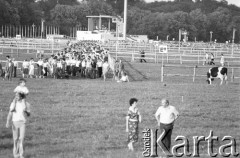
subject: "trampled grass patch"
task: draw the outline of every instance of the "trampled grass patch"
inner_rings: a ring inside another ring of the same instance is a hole
[[[208,136],[211,129],[221,140],[224,135],[230,135],[236,139],[237,143],[237,149],[240,153],[239,121],[240,119],[239,110],[239,93],[240,89],[238,79],[233,83],[229,81],[228,85],[219,86],[220,80],[215,80],[211,86],[207,85],[206,78],[196,78],[196,82],[192,82],[191,78],[183,77],[168,77],[164,78],[165,87],[160,81],[160,66],[155,64],[149,64],[131,63],[132,68],[129,66],[125,67],[133,77],[130,83],[118,83],[109,79],[105,82],[101,79],[71,79],[67,80],[41,79],[27,79],[27,83],[30,93],[27,99],[32,105],[32,114],[27,125],[25,144],[25,158],[32,158],[135,158],[142,157],[143,140],[141,138],[143,129],[148,128],[157,128],[157,123],[154,116],[162,98],[169,98],[171,104],[175,106],[179,111],[181,115],[175,124],[172,137],[173,145],[177,143],[173,140],[179,135],[182,135],[188,138],[190,142],[190,150],[192,150],[193,136]],[[0,93],[0,118],[1,122],[0,126],[0,157],[5,158],[12,157],[12,141],[11,130],[5,128],[6,119],[10,103],[14,95],[13,90],[16,86],[18,79],[11,81],[0,81],[1,88]],[[136,152],[129,152],[127,149],[127,134],[125,131],[125,117],[129,106],[128,102],[131,97],[135,97],[139,99],[138,107],[143,117],[143,121],[140,125],[139,134],[139,141],[136,145]],[[207,153],[207,142],[201,142],[200,156],[205,158]],[[214,143],[214,149],[216,152],[220,145],[226,144],[219,141]],[[179,69],[179,73],[183,73],[184,69]],[[161,154],[160,148],[158,151]]]

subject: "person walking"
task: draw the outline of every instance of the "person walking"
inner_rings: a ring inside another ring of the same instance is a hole
[[[133,144],[137,142],[138,140],[138,135],[139,131],[138,126],[141,121],[142,120],[141,115],[137,107],[137,102],[139,101],[135,98],[131,98],[129,101],[130,106],[128,110],[128,112],[126,118],[126,132],[128,132],[128,146],[129,150],[133,151],[134,149]]]
[[[9,61],[6,62],[5,69],[5,79],[10,80],[11,82],[12,78],[14,69],[14,65],[11,59],[11,58],[6,59]]]
[[[105,61],[102,66],[102,73],[104,81],[106,81],[107,75],[107,73],[110,67],[107,61]]]
[[[143,60],[146,64],[145,56],[145,54],[144,50],[141,50],[140,52],[141,56],[140,61],[142,64]]]
[[[119,70],[118,71],[118,78],[120,79],[121,78],[123,73],[124,73],[124,65],[120,59],[118,67]]]
[[[13,154],[14,158],[24,158],[23,155],[24,152],[23,143],[25,135],[26,123],[26,117],[30,116],[30,105],[27,101],[26,105],[25,102],[23,100],[25,97],[26,96],[22,93],[16,93],[15,98],[12,103],[11,103],[9,112],[7,117],[6,128],[10,128],[10,124],[12,124],[13,142],[14,142],[13,147]]]
[[[37,75],[37,78],[42,78],[43,76],[43,64],[44,62],[42,58],[39,58],[38,63],[37,61],[38,68],[37,73],[38,71]]]
[[[221,54],[220,62],[221,66],[224,66],[225,61],[224,56],[225,55]]]
[[[29,67],[30,65],[28,61],[26,60],[28,59],[25,59],[22,64],[22,70],[23,74],[22,72],[22,78],[25,78],[25,75],[28,79],[29,75]]]
[[[102,71],[103,61],[99,58],[98,57],[97,64],[97,69],[98,77],[101,78],[102,76]]]
[[[207,52],[206,52],[205,56],[205,60],[203,64],[204,65],[209,65],[209,56]]]
[[[33,58],[31,58],[29,62],[29,77],[32,78],[33,78],[35,74],[34,71],[35,68],[34,67],[35,63]]]
[[[14,60],[16,59],[14,58],[13,57],[12,61],[14,65],[13,77],[16,78],[17,76],[17,72],[18,62]]]
[[[213,53],[211,53],[210,58],[211,58],[210,65],[215,65],[214,61],[214,57]]]
[[[169,104],[169,100],[165,99],[162,99],[161,102],[161,106],[157,110],[155,114],[155,117],[159,127],[160,125],[160,132],[161,132],[160,136],[157,141],[163,150],[165,155],[168,157],[170,154],[171,156],[171,137],[174,124],[175,120],[178,118],[179,114],[179,113],[174,106],[170,105]]]

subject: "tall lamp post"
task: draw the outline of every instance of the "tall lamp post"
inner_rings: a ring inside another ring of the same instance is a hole
[[[234,45],[235,35],[236,30],[237,29],[233,28],[233,32],[232,43],[232,57],[233,55],[233,49]]]
[[[213,31],[210,31],[210,42],[212,42],[212,35]]]
[[[41,19],[41,38],[42,40],[44,29],[44,24],[45,20],[43,19]]]
[[[32,35],[33,39],[35,35],[35,26],[34,22],[32,26],[33,32],[33,37]]]
[[[125,41],[126,39],[127,25],[127,0],[124,0],[124,22],[123,33],[123,37]]]

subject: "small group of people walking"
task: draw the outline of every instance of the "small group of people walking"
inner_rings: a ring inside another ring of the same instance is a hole
[[[157,125],[159,126],[161,134],[160,133],[161,136],[158,141],[159,144],[162,148],[166,156],[171,155],[171,137],[173,128],[175,121],[179,116],[179,112],[177,111],[175,107],[169,104],[169,100],[165,99],[161,99],[161,105],[157,110],[155,114],[155,117],[157,121]],[[139,123],[141,123],[142,119],[142,117],[137,107],[138,99],[132,97],[129,101],[130,106],[127,113],[126,120],[126,131],[128,134],[128,149],[132,151],[134,150],[134,145],[138,140],[139,127]]]
[[[212,52],[210,55],[206,52],[204,59],[204,61],[203,65],[215,65],[214,56],[214,55]],[[225,62],[225,59],[223,54],[221,54],[220,61],[219,61],[221,66],[224,66]]]
[[[4,68],[3,70],[3,66],[0,61],[0,77],[4,78],[3,79],[3,80],[7,79],[5,80],[9,80],[11,81],[13,77],[17,77],[17,63],[13,57],[11,60],[10,56],[6,56],[5,70]]]

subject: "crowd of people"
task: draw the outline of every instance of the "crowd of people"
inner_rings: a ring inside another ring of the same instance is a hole
[[[74,78],[78,77],[95,79],[104,77],[104,81],[107,74],[106,74],[111,67],[108,62],[108,57],[109,51],[101,46],[101,45],[95,42],[77,42],[79,43],[69,44],[65,49],[60,52],[53,54],[48,58],[41,54],[38,55],[38,59],[31,58],[30,60],[26,59],[22,62],[21,66],[19,66],[19,63],[9,56],[6,57],[5,71],[3,71],[1,63],[0,64],[0,73],[3,78],[9,80],[13,77],[17,77],[17,68],[20,67],[22,78],[52,78],[56,79],[67,78]],[[126,72],[123,72],[124,66],[122,62],[114,60],[113,73],[119,78],[115,79],[118,81],[129,82]],[[105,62],[108,63],[105,67],[103,66]]]

